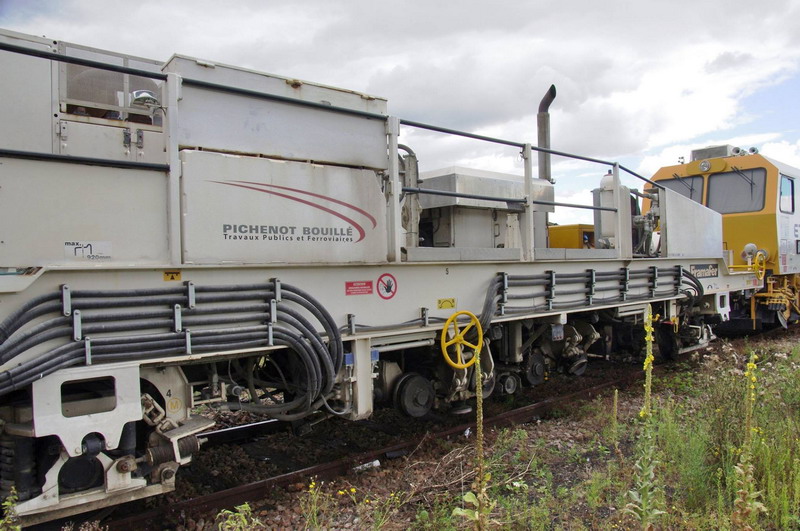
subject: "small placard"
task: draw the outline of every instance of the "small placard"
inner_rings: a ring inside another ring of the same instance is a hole
[[[456,298],[444,298],[437,300],[437,309],[456,309]]]
[[[179,270],[175,270],[171,271],[164,271],[163,274],[163,280],[166,281],[181,281],[181,271]]]
[[[356,295],[369,295],[373,294],[373,285],[372,281],[349,281],[345,283],[345,296]]]

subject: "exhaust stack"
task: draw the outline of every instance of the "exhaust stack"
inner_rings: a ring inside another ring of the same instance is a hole
[[[550,148],[550,123],[549,108],[556,96],[556,86],[552,84],[540,102],[537,117],[538,147],[548,149]],[[545,179],[552,183],[551,172],[551,154],[539,151],[538,154],[538,170],[540,179]]]

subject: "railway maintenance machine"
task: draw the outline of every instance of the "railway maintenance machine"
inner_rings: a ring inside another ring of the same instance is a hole
[[[28,524],[170,491],[179,467],[189,464],[212,421],[195,413],[198,405],[243,409],[286,421],[311,423],[329,417],[364,419],[378,406],[394,407],[415,418],[434,409],[463,413],[477,392],[510,394],[543,381],[548,371],[581,375],[590,356],[638,356],[643,344],[642,319],[649,304],[657,315],[661,354],[669,355],[707,343],[714,325],[729,318],[731,296],[763,287],[752,269],[731,270],[723,252],[722,215],[656,182],[643,193],[620,184],[620,165],[600,160],[593,206],[592,245],[548,246],[548,215],[559,207],[548,171],[550,150],[526,143],[486,137],[392,117],[380,97],[178,55],[164,63],[8,31],[0,31],[0,308],[0,491],[19,495],[18,512]],[[414,149],[400,143],[400,132],[410,127],[518,149],[524,160],[524,175],[512,176],[457,167],[420,174]],[[487,378],[481,391],[475,385],[476,350]],[[654,205],[646,214],[638,209],[643,195]],[[554,87],[542,101],[543,125]]]
[[[786,328],[789,323],[800,319],[800,211],[796,206],[796,184],[800,178],[800,169],[760,154],[757,148],[746,149],[727,145],[692,150],[690,162],[662,168],[653,177],[654,181],[722,214],[724,251],[729,254],[727,262],[735,268],[746,270],[754,265],[765,280],[763,289],[750,296],[750,292],[737,293],[731,300],[731,317],[719,330],[728,333],[747,332],[780,325]]]

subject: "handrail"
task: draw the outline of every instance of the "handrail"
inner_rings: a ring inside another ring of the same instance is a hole
[[[429,189],[409,187],[403,187],[401,192],[412,194],[434,195],[452,197],[491,201],[510,203],[525,203],[527,199],[521,198],[507,198],[457,192]]]
[[[233,87],[182,77],[182,83],[186,85],[211,90],[255,97],[297,105],[326,111],[372,119],[387,120],[387,115],[351,109],[251,90]],[[59,54],[0,42],[0,50],[84,66],[166,81],[167,74],[157,73]],[[433,125],[410,120],[400,119],[399,123],[403,125],[498,144],[524,149],[527,144]],[[531,145],[530,150],[568,158],[610,166],[614,166],[639,179],[660,189],[664,189],[664,186],[644,177],[622,165],[604,160]]]
[[[407,187],[402,187],[402,193],[433,195],[462,198],[491,201],[509,203],[513,204],[526,202],[525,198],[508,198],[464,193],[430,189]],[[530,203],[535,204],[551,206],[562,206],[566,207],[617,212],[618,209],[611,207],[605,207],[540,200],[531,200]]]

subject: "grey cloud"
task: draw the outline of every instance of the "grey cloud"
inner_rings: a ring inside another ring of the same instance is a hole
[[[706,71],[710,73],[718,73],[729,69],[747,67],[751,66],[757,60],[751,53],[733,52],[725,52],[720,54],[711,61],[706,64]]]

